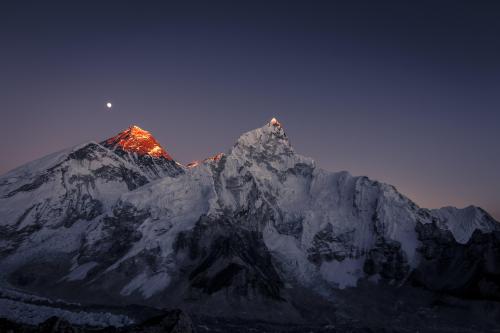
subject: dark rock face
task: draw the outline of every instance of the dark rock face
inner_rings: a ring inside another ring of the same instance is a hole
[[[431,290],[445,292],[466,298],[485,298],[500,300],[500,232],[494,232],[485,234],[476,229],[469,241],[465,244],[461,244],[455,241],[450,231],[438,228],[436,224],[422,224],[418,223],[416,229],[421,245],[418,250],[422,257],[421,263],[412,276],[412,280],[415,284],[422,285]]]
[[[186,253],[188,258],[186,267],[189,271],[189,282],[192,289],[198,290],[207,296],[222,290],[236,297],[250,297],[255,294],[262,297],[279,301],[282,299],[281,290],[284,285],[273,265],[270,254],[263,241],[260,233],[248,230],[242,227],[235,227],[238,222],[232,222],[226,219],[214,220],[204,216],[197,223],[194,229],[188,232],[181,232],[178,236],[174,248],[177,254]]]
[[[37,328],[39,332],[62,333],[83,333],[85,329],[81,328],[75,327],[68,322],[58,317],[51,317],[44,322],[39,324]]]
[[[5,333],[193,333],[195,330],[191,320],[185,313],[179,310],[168,311],[161,315],[147,320],[140,324],[117,328],[113,327],[99,328],[89,328],[74,325],[58,317],[51,317],[44,322],[36,326],[16,323],[6,319],[0,318],[0,332]]]
[[[399,242],[384,239],[380,238],[376,243],[375,247],[368,252],[364,265],[364,272],[368,275],[379,274],[384,280],[393,281],[402,281],[408,274],[410,270],[406,255],[402,250]]]
[[[303,218],[301,217],[296,220],[290,221],[274,221],[274,225],[278,233],[295,237],[296,239],[300,239],[300,237],[303,231]]]
[[[116,167],[104,166],[94,171],[94,175],[97,177],[103,178],[108,180],[119,179],[123,180],[126,184],[129,190],[133,190],[139,187],[148,183],[147,178],[137,172],[124,167],[125,166]]]
[[[124,205],[114,209],[114,216],[107,216],[103,218],[102,236],[97,243],[94,243],[90,246],[85,246],[80,250],[79,261],[85,262],[85,259],[102,261],[108,263],[112,263],[129,249],[133,243],[140,239],[143,235],[137,230],[137,226],[149,217],[149,213],[138,211],[135,208]]]
[[[149,319],[136,327],[135,327],[128,331],[126,328],[124,332],[136,332],[165,333],[163,332],[174,333],[194,333],[195,331],[193,324],[190,318],[185,313],[180,310],[174,310],[168,312],[164,315]]]
[[[185,172],[178,164],[174,161],[166,158],[162,156],[156,157],[145,154],[146,155],[141,155],[128,152],[119,147],[111,145],[105,141],[100,144],[110,149],[120,157],[136,166],[153,180],[165,176],[169,176],[174,177]]]
[[[97,144],[93,143],[89,143],[83,147],[69,154],[68,157],[69,159],[73,159],[81,161],[86,160],[90,160],[95,159],[98,157],[98,153],[105,153],[105,151],[102,147]]]
[[[51,179],[51,175],[49,173],[45,173],[35,178],[31,183],[25,184],[14,190],[10,192],[5,195],[5,198],[11,197],[15,195],[20,192],[27,192],[32,191],[38,188]]]
[[[61,255],[42,259],[35,258],[11,273],[8,280],[14,286],[27,288],[33,290],[50,290],[54,291],[59,288],[69,296],[73,292],[82,294],[82,298],[86,295],[92,296],[89,291],[94,291],[93,296],[101,292],[114,292],[121,285],[116,275],[99,274],[125,254],[142,236],[141,232],[137,230],[137,226],[149,217],[149,213],[139,211],[126,205],[115,208],[113,217],[107,216],[102,218],[100,232],[100,239],[96,242],[83,236],[77,253],[70,253],[65,256]],[[80,265],[89,264],[93,265],[86,275],[86,284],[82,283],[77,286],[71,286],[69,290],[65,288],[64,276],[68,275],[69,263],[72,255],[77,255],[73,258]],[[150,249],[150,253],[141,253],[140,257],[122,263],[124,274],[129,275],[141,270],[146,266],[153,266],[154,260],[160,257]],[[144,263],[141,260],[150,262]]]
[[[114,166],[116,165],[103,165],[103,166],[93,171],[92,170],[93,177],[87,176],[74,177],[70,178],[70,183],[77,182],[88,184],[92,183],[94,185],[96,178],[101,178],[108,181],[122,181],[126,183],[129,190],[133,190],[149,182],[146,178],[137,171],[127,168],[122,165]],[[68,159],[72,159],[80,161],[88,161],[99,160],[100,156],[108,154],[105,148],[95,143],[91,143],[80,149],[68,155]]]
[[[312,247],[308,249],[308,259],[312,262],[319,265],[324,261],[333,261],[331,260],[343,261],[348,256],[356,252],[356,248],[352,244],[352,238],[353,232],[348,232],[340,234],[334,233],[333,228],[331,224],[327,224],[325,228],[319,232],[314,237]]]
[[[173,160],[169,160],[163,157],[157,158],[147,155],[141,155],[136,158],[135,162],[141,169],[147,173],[152,174],[159,178],[160,177],[167,175],[174,177],[184,172],[182,168],[177,165]]]

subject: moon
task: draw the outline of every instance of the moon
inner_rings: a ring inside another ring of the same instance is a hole
[[[107,101],[106,105],[108,109],[111,109],[112,107],[112,103],[108,102]]]

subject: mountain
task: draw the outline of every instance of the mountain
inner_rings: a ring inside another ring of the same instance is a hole
[[[0,180],[0,213],[1,219],[0,232],[0,255],[5,256],[26,246],[29,250],[31,241],[52,246],[46,243],[46,238],[53,234],[62,237],[60,244],[54,244],[53,250],[72,242],[74,234],[62,235],[66,230],[89,223],[105,213],[116,203],[123,192],[135,189],[147,183],[148,179],[138,169],[107,149],[94,142],[90,142],[46,157],[27,164],[4,175]],[[31,237],[39,237],[35,240],[30,240]]]
[[[149,135],[132,128],[100,144],[92,143],[50,156],[17,169],[0,178],[0,280],[4,288],[13,288],[41,296],[88,304],[120,305],[137,304],[159,307],[180,307],[190,313],[210,317],[289,323],[330,323],[380,327],[411,327],[420,329],[428,324],[457,331],[472,326],[480,317],[482,328],[499,324],[493,313],[500,310],[500,224],[479,207],[430,209],[419,207],[392,186],[345,172],[329,172],[318,167],[314,161],[295,152],[280,122],[274,119],[262,127],[243,134],[229,151],[185,168],[177,165]],[[457,321],[444,321],[420,310],[439,306],[443,318],[460,317]],[[148,159],[159,158],[174,169],[164,168],[161,163],[144,164],[141,156]],[[140,137],[152,144],[139,147]],[[467,319],[468,310],[477,312],[476,317]]]
[[[112,137],[100,143],[101,145],[113,151],[119,156],[137,166],[146,174],[148,178],[152,180],[167,176],[174,176],[183,172],[183,167],[174,161],[170,155],[161,146],[156,139],[152,136],[150,132],[144,130],[134,125]]]

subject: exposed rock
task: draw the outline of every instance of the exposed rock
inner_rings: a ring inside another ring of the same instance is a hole
[[[364,265],[364,272],[369,275],[379,274],[384,279],[390,282],[395,281],[401,281],[406,278],[410,270],[410,267],[407,260],[406,255],[401,249],[401,245],[399,242],[382,239],[379,239],[374,248],[368,252]]]
[[[331,224],[329,223],[326,227],[315,235],[313,241],[312,246],[307,251],[309,260],[318,265],[323,261],[330,261],[334,260],[339,261],[343,261],[348,256],[355,256],[356,249],[353,243],[353,231],[349,231],[339,234],[334,232]]]
[[[423,257],[417,269],[413,273],[413,282],[435,291],[447,292],[459,296],[473,298],[487,298],[500,300],[500,232],[484,233],[476,229],[467,243],[461,244],[456,241],[449,230],[440,229],[434,222],[430,224],[418,224],[416,229],[421,245],[418,250]]]
[[[235,227],[235,222],[223,218],[216,220],[205,217],[201,217],[193,230],[188,232],[181,232],[178,236],[174,248],[177,253],[184,251],[188,254],[189,259],[187,263],[189,268],[189,280],[192,288],[201,290],[204,294],[209,295],[222,290],[236,297],[250,298],[255,295],[276,300],[282,300],[281,291],[284,285],[274,267],[271,257],[264,244],[261,235],[255,231],[247,230],[243,227]]]
[[[196,331],[190,318],[185,313],[180,310],[173,310],[166,312],[162,315],[148,319],[141,324],[122,327],[87,327],[74,325],[58,317],[52,317],[37,326],[17,323],[0,317],[0,332],[5,333],[194,333]]]
[[[101,142],[101,145],[114,151],[119,156],[137,166],[152,180],[167,176],[175,176],[184,172],[182,167],[172,159],[172,157],[161,146],[153,136],[149,132],[142,129],[137,126],[132,126],[113,137]]]

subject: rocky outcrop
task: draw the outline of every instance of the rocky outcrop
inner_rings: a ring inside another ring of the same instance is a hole
[[[401,243],[384,239],[379,239],[372,250],[368,251],[363,268],[365,273],[369,276],[377,274],[386,281],[391,282],[402,282],[408,275],[410,269],[405,252],[401,248]]]
[[[65,320],[58,317],[52,317],[37,326],[17,323],[6,319],[0,318],[0,332],[9,333],[192,333],[196,332],[190,317],[180,310],[171,310],[159,316],[151,318],[140,324],[116,328],[117,327],[92,327],[78,326],[70,323]]]
[[[464,244],[458,243],[449,230],[440,229],[434,222],[430,224],[418,224],[416,229],[421,244],[418,250],[422,258],[418,266],[413,273],[412,280],[415,284],[423,286],[431,290],[444,292],[463,297],[472,298],[485,298],[500,300],[500,231],[484,233],[479,230],[474,231],[470,239]]]
[[[184,254],[187,259],[184,263],[189,279],[191,298],[200,296],[200,292],[206,296],[222,291],[227,296],[237,298],[243,297],[248,299],[258,297],[262,297],[278,301],[283,300],[281,295],[284,284],[274,266],[270,255],[259,232],[252,230],[248,230],[244,227],[235,227],[235,222],[224,218],[212,219],[203,215],[191,231],[178,233],[174,248],[178,256]]]
[[[355,247],[353,244],[353,236],[354,230],[349,231],[339,234],[334,232],[331,224],[330,223],[315,235],[311,246],[308,250],[308,259],[318,265],[319,265],[324,261],[330,261],[334,260],[339,261],[343,261],[346,257],[355,255]]]

